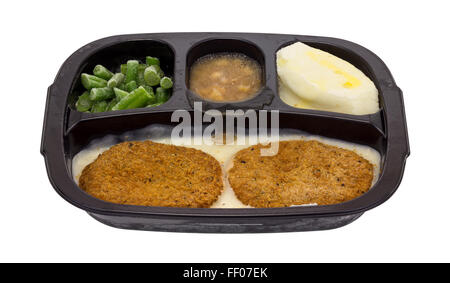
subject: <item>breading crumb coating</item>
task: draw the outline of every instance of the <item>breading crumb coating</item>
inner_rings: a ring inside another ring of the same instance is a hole
[[[265,146],[259,144],[240,151],[236,154],[233,160],[233,166],[227,173],[228,179],[236,195],[244,204],[256,207],[285,207],[289,206],[315,203],[319,205],[335,204],[351,200],[367,192],[371,187],[374,171],[373,165],[368,161],[352,151],[321,143],[317,141],[280,141],[278,154],[274,156],[261,156],[260,152]]]
[[[131,205],[181,207],[204,208],[210,207],[217,200],[223,189],[222,169],[218,161],[211,156],[199,150],[183,147],[145,141],[121,142],[101,154],[95,161],[84,168],[79,180],[79,186],[90,195],[108,202]]]

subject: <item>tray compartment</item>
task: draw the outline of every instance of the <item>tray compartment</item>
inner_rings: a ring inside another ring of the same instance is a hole
[[[187,54],[186,59],[185,80],[187,88],[189,89],[189,82],[190,70],[195,61],[204,56],[212,54],[221,53],[240,53],[245,55],[257,61],[262,69],[262,85],[265,86],[265,79],[266,75],[265,70],[265,57],[261,49],[252,43],[247,41],[235,39],[211,39],[213,40],[204,41],[197,44],[190,49]]]
[[[229,215],[221,212],[230,212],[229,209],[195,209],[148,207],[121,205],[103,202],[88,195],[74,184],[80,195],[89,199],[95,207],[110,207],[117,211],[122,209],[138,214],[134,216],[126,216],[121,213],[105,214],[89,212],[90,216],[103,223],[110,226],[126,229],[183,232],[230,233],[250,233],[304,231],[334,229],[350,223],[360,217],[362,213],[326,217],[320,216],[310,216],[306,217],[288,216],[288,212],[299,209],[305,212],[319,208],[339,207],[340,205],[313,207],[279,208],[271,209],[231,209],[238,214],[242,213],[240,217]],[[355,142],[373,147],[383,156],[386,149],[385,139],[379,131],[369,123],[360,121],[333,119],[329,117],[318,117],[311,115],[304,115],[285,113],[280,113],[280,129],[286,128],[307,131],[311,134]],[[161,112],[159,113],[142,113],[138,115],[130,115],[126,120],[121,117],[104,117],[100,119],[85,120],[74,127],[67,136],[65,146],[65,161],[69,170],[71,179],[71,166],[73,156],[96,138],[111,134],[121,135],[125,132],[138,129],[153,123],[174,126],[178,123],[170,123],[170,112]],[[156,215],[151,217],[140,215],[138,211],[158,211],[165,210],[172,213],[179,210],[185,211],[172,216]],[[211,217],[201,218],[186,215],[187,210],[195,214],[210,215],[213,211],[221,216],[217,218]],[[278,217],[262,217],[258,216],[262,212],[274,215],[275,210],[279,211]],[[249,125],[246,123],[247,130]],[[340,130],[329,131],[332,129]]]
[[[84,73],[92,74],[93,69],[97,64],[101,64],[113,72],[120,72],[120,65],[126,63],[128,60],[135,59],[145,63],[145,56],[154,56],[159,58],[160,60],[161,67],[167,75],[173,77],[174,71],[174,64],[175,58],[173,49],[166,43],[154,40],[132,40],[113,44],[101,49],[87,57],[80,63],[76,78],[76,79],[73,83],[73,87],[68,99],[68,104],[71,109],[75,111],[75,103],[78,96],[85,90],[81,84],[80,75]]]
[[[373,66],[360,54],[351,49],[348,48],[343,45],[341,46],[335,43],[320,42],[313,40],[300,37],[296,39],[290,39],[279,44],[273,54],[274,70],[277,78],[275,91],[277,103],[282,105],[283,109],[299,109],[299,111],[307,110],[308,111],[316,111],[324,113],[332,113],[331,115],[367,116],[367,117],[376,115],[381,116],[384,109],[384,93],[386,89],[384,83],[385,83],[383,79],[377,76]],[[356,115],[327,111],[316,110],[303,108],[297,108],[287,104],[280,98],[279,91],[278,71],[276,65],[276,54],[279,50],[297,42],[302,42],[314,48],[316,48],[334,55],[350,63],[360,70],[370,79],[371,79],[378,91],[379,105],[380,110],[376,113],[365,115]],[[343,41],[341,43],[347,43],[349,42]],[[390,83],[388,86],[392,86]],[[372,118],[371,120],[376,120]]]
[[[266,85],[266,81],[268,74],[266,71],[266,61],[264,52],[252,42],[242,39],[235,38],[231,39],[215,38],[217,39],[204,40],[199,42],[189,49],[186,56],[185,81],[186,89],[187,89],[186,94],[192,106],[194,101],[201,101],[205,103],[205,109],[218,109],[222,110],[226,109],[261,108],[272,101],[273,93]],[[241,53],[257,61],[261,67],[262,75],[262,88],[252,97],[244,101],[232,102],[217,102],[208,100],[199,96],[191,90],[189,85],[190,77],[190,71],[193,64],[201,57],[218,53]]]
[[[171,122],[171,112],[160,112],[158,113],[142,113],[139,115],[131,115],[126,118],[122,117],[104,117],[100,119],[92,119],[81,122],[71,129],[65,140],[65,162],[70,172],[70,178],[73,178],[71,170],[72,158],[93,140],[108,135],[122,136],[114,141],[117,143],[145,138],[146,139],[150,138],[146,132],[143,137],[142,132],[137,136],[127,132],[137,130],[153,124],[158,124],[167,125],[173,127],[177,125],[177,122]],[[380,153],[381,159],[380,169],[382,174],[384,157],[386,150],[386,140],[383,134],[375,127],[371,123],[352,120],[334,119],[327,117],[319,117],[312,115],[307,115],[288,113],[279,113],[279,122],[280,130],[286,129],[291,130],[298,130],[306,135],[318,135],[325,137],[359,144],[371,147]],[[194,112],[190,111],[192,127],[194,126]],[[223,129],[226,129],[227,120],[224,116],[223,123]],[[247,132],[250,126],[247,118],[245,124]],[[234,128],[234,132],[237,132],[235,120]],[[268,120],[268,126],[270,129],[270,117]],[[204,123],[204,128],[211,123]],[[116,203],[111,205],[119,206]],[[259,113],[255,116],[259,118]],[[132,210],[135,206],[130,206]],[[76,189],[81,191],[77,186]]]
[[[179,98],[180,92],[175,91],[177,82],[174,75],[175,69],[175,52],[172,45],[166,42],[155,39],[138,39],[134,40],[130,40],[113,43],[90,54],[81,62],[72,83],[73,86],[68,97],[68,111],[67,128],[66,133],[79,122],[98,118],[125,115],[136,113],[151,112],[155,111],[158,112],[162,110],[176,109],[183,105],[184,100]],[[145,63],[145,56],[150,56],[159,57],[161,66],[166,75],[172,77],[174,84],[173,92],[171,98],[164,104],[156,107],[148,108],[139,108],[126,110],[95,113],[78,112],[75,108],[75,103],[78,96],[85,90],[81,83],[80,77],[81,73],[91,73],[96,64],[102,64],[110,70],[114,72],[120,72],[120,65],[125,63],[133,58]]]

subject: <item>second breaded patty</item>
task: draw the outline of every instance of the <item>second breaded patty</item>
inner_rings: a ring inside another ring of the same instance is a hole
[[[95,161],[84,168],[79,180],[79,186],[90,195],[105,201],[122,204],[152,206],[187,207],[205,208],[209,207],[217,200],[223,189],[222,169],[218,161],[210,155],[195,149],[158,143],[150,141],[136,141],[134,142],[123,142],[112,147],[100,155]]]
[[[236,195],[244,204],[256,207],[282,207],[315,203],[319,205],[334,204],[350,200],[361,195],[370,189],[374,172],[373,165],[365,159],[352,151],[324,144],[317,141],[280,141],[278,154],[274,156],[261,156],[261,148],[265,148],[261,144],[255,145],[240,151],[234,156],[232,168],[227,172],[228,180]]]

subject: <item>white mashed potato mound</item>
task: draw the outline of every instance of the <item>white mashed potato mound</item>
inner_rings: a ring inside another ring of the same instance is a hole
[[[371,114],[379,111],[378,91],[374,84],[364,73],[348,62],[331,54],[309,46],[300,42],[298,42],[281,49],[277,52],[277,68],[279,80],[279,91],[281,99],[286,103],[295,107],[328,111],[359,115]]]

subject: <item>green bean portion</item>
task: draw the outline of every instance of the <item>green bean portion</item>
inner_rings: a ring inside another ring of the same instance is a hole
[[[89,97],[89,91],[85,91],[82,95],[80,95],[77,101],[75,106],[76,106],[77,111],[84,112],[89,111],[94,103]]]
[[[107,83],[107,85],[109,88],[113,88],[118,86],[122,84],[123,83],[125,79],[125,75],[121,73],[116,73],[111,77]]]
[[[104,111],[112,111],[112,108],[118,103],[118,99],[117,98],[113,98],[108,104],[106,110]]]
[[[108,104],[108,102],[104,101],[101,101],[97,102],[92,106],[91,111],[92,113],[105,112],[107,108]]]
[[[140,86],[140,87],[134,90],[129,94],[118,102],[113,108],[112,106],[112,110],[122,110],[138,108],[143,107],[147,105],[151,99],[151,97],[144,87]]]
[[[163,104],[165,102],[158,102],[156,103],[150,104],[145,107],[149,107],[147,108],[151,107],[155,107]]]
[[[156,107],[166,102],[170,97],[172,92],[173,82],[171,78],[164,75],[164,71],[160,67],[161,62],[158,57],[146,56],[144,62],[137,60],[129,60],[124,64],[119,65],[120,71],[113,73],[103,65],[99,64],[93,68],[93,74],[82,73],[80,77],[81,83],[85,90],[78,98],[75,104],[75,109],[80,112],[91,113],[110,111],[131,109],[143,107]],[[111,64],[104,64],[108,66]]]
[[[130,92],[137,88],[138,86],[136,82],[136,81],[133,80],[133,81],[128,82],[125,86],[125,90],[129,92]]]
[[[107,80],[109,80],[114,74],[105,67],[101,65],[96,65],[93,70],[93,74],[98,77]]]
[[[93,101],[96,102],[110,99],[114,97],[114,93],[112,89],[107,87],[103,87],[105,88],[94,88],[90,90],[90,94],[89,98]]]
[[[128,83],[132,81],[136,81],[138,72],[139,61],[135,60],[129,60],[127,63],[127,69],[126,74],[125,83]]]
[[[157,68],[156,65],[152,65],[145,69],[144,74],[144,78],[147,85],[152,86],[157,86],[160,82],[161,78],[160,76]]]
[[[146,58],[146,62],[148,66],[156,65],[160,66],[160,60],[158,58],[150,56],[147,56]]]
[[[173,84],[172,80],[168,77],[163,77],[160,81],[160,86],[165,89],[169,89],[172,88]]]
[[[138,67],[138,72],[136,81],[139,86],[144,86],[145,84],[144,74],[145,70],[148,66],[145,64],[140,64]]]
[[[85,89],[89,90],[93,88],[97,88],[106,87],[107,85],[107,81],[101,78],[97,77],[93,75],[89,75],[89,74],[84,73],[82,74],[81,75],[81,82]]]
[[[156,100],[159,103],[163,103],[169,100],[170,96],[170,91],[167,89],[161,88],[163,87],[158,87],[155,92]]]
[[[127,71],[127,64],[121,64],[120,66],[120,70],[122,74],[126,75]]]
[[[127,92],[118,88],[114,88],[113,90],[115,94],[117,100],[119,101],[125,97],[130,93],[128,92]]]

